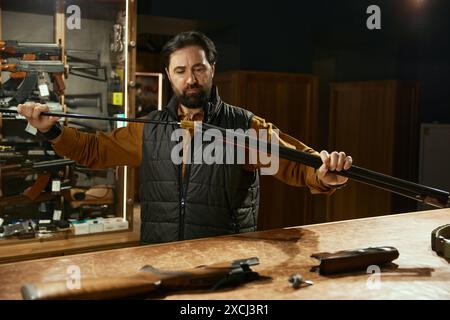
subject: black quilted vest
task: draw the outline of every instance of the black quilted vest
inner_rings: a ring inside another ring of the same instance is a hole
[[[140,168],[141,236],[141,243],[146,244],[167,242],[245,232],[256,231],[259,200],[259,171],[250,172],[243,169],[241,164],[186,164],[186,177],[182,179],[181,164],[174,164],[171,159],[171,151],[180,142],[171,140],[172,132],[179,126],[150,124],[146,123],[143,131],[142,160]],[[252,112],[229,105],[220,100],[215,87],[213,87],[213,95],[205,111],[205,122],[220,127],[246,130],[251,126]],[[174,96],[163,111],[153,111],[147,118],[163,121],[178,121],[177,113],[178,101]]]

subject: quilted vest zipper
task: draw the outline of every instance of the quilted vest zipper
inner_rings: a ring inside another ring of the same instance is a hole
[[[179,168],[180,186],[180,201],[179,208],[180,206],[179,217],[179,241],[184,240],[185,234],[185,226],[186,204],[187,193],[188,187],[191,168],[191,164],[185,164],[186,168],[184,178],[182,172],[182,168],[183,164],[181,164]],[[191,161],[192,161],[194,154],[193,142],[193,138],[191,138],[191,143],[189,146],[189,151],[191,154]],[[182,149],[182,154],[184,152]]]

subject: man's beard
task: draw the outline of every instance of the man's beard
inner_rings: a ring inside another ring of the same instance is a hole
[[[201,108],[207,103],[209,99],[209,95],[211,88],[203,88],[201,85],[196,84],[186,87],[181,94],[174,90],[179,102],[184,106],[190,109],[194,109]],[[187,93],[187,91],[193,89],[199,89],[199,91],[195,93]]]

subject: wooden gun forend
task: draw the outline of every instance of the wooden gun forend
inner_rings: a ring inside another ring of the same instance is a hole
[[[445,195],[443,199],[443,197],[437,198],[435,197],[423,196],[422,199],[423,202],[432,206],[440,208],[450,208],[450,196],[445,200]]]
[[[207,288],[213,290],[223,286],[239,284],[243,282],[255,280],[259,278],[258,273],[251,271],[250,266],[259,264],[258,258],[249,258],[226,263],[221,263],[199,266],[193,269],[177,271],[171,271],[161,270],[148,266],[141,268],[140,272],[131,276],[111,278],[80,279],[77,286],[71,280],[63,281],[29,284],[24,285],[21,289],[23,299],[28,300],[76,299],[115,299],[143,295],[160,288],[172,290]]]
[[[81,299],[112,299],[141,294],[154,290],[159,287],[160,281],[154,277],[149,277],[144,274],[142,275],[135,275],[128,277],[107,278],[81,279],[78,287],[76,281],[72,284],[72,280],[42,283],[24,285],[21,289],[23,299],[28,300],[50,300]]]

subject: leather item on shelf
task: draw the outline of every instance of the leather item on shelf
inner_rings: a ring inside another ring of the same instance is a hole
[[[71,196],[72,200],[70,204],[73,209],[78,208],[83,205],[93,205],[114,204],[114,191],[112,186],[108,185],[98,185],[90,188],[91,189],[86,190],[74,188],[70,190],[71,192]]]

